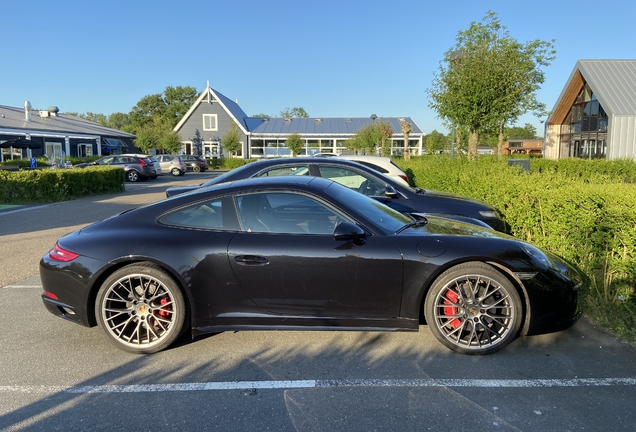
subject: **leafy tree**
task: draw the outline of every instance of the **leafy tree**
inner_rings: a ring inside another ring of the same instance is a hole
[[[241,137],[238,125],[232,120],[230,120],[229,128],[223,136],[221,142],[222,146],[233,156],[237,154],[241,147]]]
[[[404,151],[403,158],[410,161],[411,151],[409,144],[409,134],[413,131],[413,127],[410,123],[405,120],[400,122],[401,129],[404,137]]]
[[[250,117],[257,118],[272,118],[273,116],[267,114],[261,113],[257,114],[255,114]]]
[[[183,87],[179,86],[175,87],[168,86],[162,94],[157,94],[145,96],[134,106],[129,114],[131,122],[135,128],[152,123],[154,118],[161,118],[169,122],[173,128],[186,113],[198,97],[198,91],[193,87]]]
[[[116,129],[125,131],[129,131],[132,125],[128,114],[119,112],[115,112],[108,116],[107,121],[107,126]]]
[[[441,133],[436,130],[434,130],[426,136],[425,142],[425,146],[426,150],[429,155],[439,151],[442,151],[450,145],[450,138]]]
[[[297,133],[293,133],[286,137],[286,145],[290,150],[292,152],[292,156],[296,157],[295,156],[301,153],[305,140]]]
[[[509,128],[505,128],[505,134],[507,139],[538,139],[542,137],[537,136],[537,132],[535,127],[532,124],[526,123],[523,127],[515,126]]]
[[[345,147],[356,152],[362,152],[363,154],[374,155],[376,154],[376,149],[382,145],[383,137],[380,122],[375,122],[359,129],[353,137],[345,142]]]
[[[295,107],[291,109],[287,108],[286,108],[280,112],[280,117],[285,118],[309,118],[309,116],[305,109],[301,107]]]
[[[477,156],[478,133],[497,130],[502,134],[505,125],[513,122],[525,112],[532,111],[539,115],[545,113],[545,105],[537,101],[535,93],[544,81],[544,73],[540,68],[548,66],[555,57],[554,42],[535,40],[523,44],[514,39],[500,22],[496,13],[490,11],[480,23],[473,22],[467,30],[458,33],[455,46],[446,52],[433,81],[431,88],[427,90],[430,97],[429,105],[438,112],[439,116],[451,124],[466,127],[469,131],[468,147],[470,155]]]

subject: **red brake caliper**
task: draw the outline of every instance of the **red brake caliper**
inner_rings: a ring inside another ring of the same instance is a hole
[[[163,318],[165,318],[169,317],[170,313],[169,311],[163,310],[159,310],[157,314]],[[166,305],[169,301],[168,297],[162,297],[160,301],[160,305],[162,306]],[[171,307],[167,308],[171,310]]]
[[[448,290],[447,291],[444,297],[448,300],[444,300],[444,304],[449,305],[453,304],[457,304],[458,296],[454,291]],[[444,314],[449,315],[457,315],[458,308],[453,306],[443,306]],[[451,321],[450,326],[454,329],[458,328],[461,324],[461,323],[459,318],[455,318]]]

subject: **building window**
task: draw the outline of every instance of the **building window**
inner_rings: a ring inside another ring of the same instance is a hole
[[[218,129],[217,114],[203,114],[203,130],[206,131],[217,131]]]
[[[586,83],[573,104],[561,127],[560,139],[561,145],[561,155],[564,156],[586,158],[590,159],[606,157],[606,148],[608,117],[605,111],[587,83]]]

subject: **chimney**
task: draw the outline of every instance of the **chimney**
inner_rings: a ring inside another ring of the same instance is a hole
[[[31,119],[30,111],[32,107],[30,102],[29,101],[25,101],[24,105],[25,111],[25,121],[30,121]]]

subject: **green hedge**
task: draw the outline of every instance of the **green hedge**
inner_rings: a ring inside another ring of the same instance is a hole
[[[446,155],[417,157],[408,161],[394,159],[406,171],[413,184],[421,188],[447,191],[483,200],[501,212],[510,234],[560,255],[578,265],[590,278],[591,289],[586,298],[587,312],[600,323],[615,330],[632,341],[636,341],[636,186],[636,163],[630,160],[610,161],[567,159],[557,161],[531,159],[529,174],[514,166],[508,166],[507,160],[481,156],[476,160],[460,159],[450,160]]]
[[[52,202],[68,200],[90,195],[119,192],[124,190],[125,174],[123,169],[107,167],[91,167],[83,169],[57,169],[25,170],[14,172],[0,170],[0,202],[20,204],[42,202]]]

